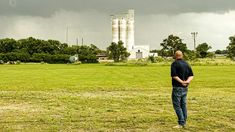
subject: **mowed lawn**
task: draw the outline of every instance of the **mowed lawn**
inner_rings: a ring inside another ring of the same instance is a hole
[[[16,130],[23,131],[125,131],[173,131],[172,127],[177,124],[177,119],[171,103],[171,89],[170,66],[106,66],[99,64],[65,65],[33,64],[22,64],[20,65],[0,65],[0,131]],[[183,131],[235,131],[235,66],[193,66],[195,78],[189,88],[188,99],[188,111],[189,115],[187,127]]]

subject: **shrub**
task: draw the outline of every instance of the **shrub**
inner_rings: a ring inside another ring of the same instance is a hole
[[[139,61],[138,61],[134,64],[137,66],[147,66],[149,64],[147,62]]]
[[[1,53],[0,54],[0,60],[4,61],[5,62],[9,61],[8,60],[5,54]]]
[[[22,63],[18,60],[14,63],[18,65]]]
[[[95,54],[86,54],[88,55],[79,54],[78,59],[79,57],[79,61],[81,61],[83,63],[98,63],[98,59]]]
[[[206,57],[211,58],[215,58],[215,54],[213,52],[209,52]]]
[[[155,57],[156,62],[164,62],[166,60],[162,57],[158,56],[159,57]]]
[[[127,66],[129,64],[125,63],[118,63],[112,62],[108,62],[104,65],[107,66]]]
[[[184,54],[184,59],[187,60],[196,60],[197,58],[197,54],[193,51],[188,51],[188,52]]]
[[[69,61],[69,55],[63,54],[55,54],[57,55],[52,55],[51,58],[51,63],[68,63]]]
[[[148,60],[152,62],[150,63],[156,63],[156,58],[154,56],[150,56],[149,55]]]
[[[48,63],[65,63],[69,62],[69,55],[63,54],[59,54],[53,55],[42,53],[36,53],[32,55],[31,60],[33,62],[43,62],[41,61]]]
[[[2,60],[0,60],[0,64],[4,64],[4,61]]]
[[[73,65],[79,65],[83,63],[80,61],[76,61],[78,62],[74,62]]]
[[[34,62],[42,62],[42,61],[50,63],[51,61],[51,55],[43,53],[34,53],[31,58],[31,61]]]

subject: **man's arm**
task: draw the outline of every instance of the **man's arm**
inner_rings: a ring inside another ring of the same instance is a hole
[[[180,83],[181,83],[185,82],[178,77],[179,76],[173,76],[175,77],[171,77]]]
[[[189,83],[193,80],[193,76],[189,76],[188,79],[183,83],[191,84]]]
[[[189,84],[184,82],[186,81],[181,80],[178,76],[173,76],[175,77],[171,77],[180,83],[184,86],[187,86]]]
[[[193,79],[193,76],[187,77],[189,78],[185,81],[181,80],[178,76],[173,76],[175,77],[171,77],[180,83],[184,86],[188,86]]]
[[[189,76],[187,80],[186,79],[185,83],[190,84],[190,83],[193,79],[193,75],[194,77],[192,69],[189,65],[189,75],[187,76]]]

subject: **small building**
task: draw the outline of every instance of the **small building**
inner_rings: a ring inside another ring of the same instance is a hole
[[[148,45],[137,45],[133,46],[133,48],[130,52],[129,60],[130,59],[140,59],[149,57],[150,49]]]
[[[97,54],[96,56],[98,59],[98,61],[104,60],[108,60],[108,58],[107,54],[103,53],[99,53],[101,54]]]

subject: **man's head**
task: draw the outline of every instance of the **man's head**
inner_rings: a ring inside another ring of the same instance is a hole
[[[183,57],[183,53],[179,50],[175,52],[175,58],[178,59],[182,59]]]

